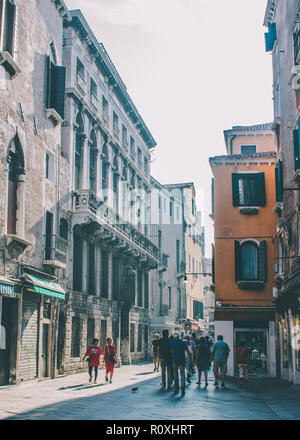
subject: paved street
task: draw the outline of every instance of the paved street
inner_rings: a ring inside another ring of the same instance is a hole
[[[100,370],[98,385],[88,384],[88,376],[84,373],[63,377],[55,380],[48,380],[41,382],[0,388],[0,419],[13,420],[125,420],[168,420],[172,419],[203,420],[300,420],[300,387],[290,385],[283,382],[271,379],[251,379],[248,390],[240,390],[235,380],[229,380],[226,390],[214,388],[212,373],[210,377],[208,390],[201,389],[195,384],[196,380],[195,375],[192,384],[188,385],[185,397],[174,396],[172,392],[161,391],[159,386],[160,380],[159,374],[152,371],[152,364],[146,363],[116,369],[114,380],[112,384],[106,384],[104,380],[104,369]],[[138,386],[138,392],[132,392],[132,386]]]

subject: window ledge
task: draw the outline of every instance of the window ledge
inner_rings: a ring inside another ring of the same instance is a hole
[[[264,289],[265,285],[265,282],[263,281],[258,281],[260,280],[254,281],[254,280],[252,281],[239,281],[237,282],[239,289],[244,290],[260,290]]]
[[[48,266],[59,269],[66,269],[66,264],[61,262],[57,260],[43,260],[43,265]]]
[[[239,207],[240,214],[247,215],[257,215],[259,212],[259,207]]]
[[[32,242],[29,241],[15,234],[5,234],[7,246],[9,246],[13,241],[17,242],[21,244],[25,247],[32,245]]]
[[[62,117],[58,114],[56,110],[52,108],[50,108],[46,110],[46,117],[50,119],[54,119],[57,123],[62,123],[63,121]]]
[[[296,170],[296,171],[291,181],[293,182],[291,183],[300,183],[300,169]]]
[[[0,50],[0,65],[3,65],[11,77],[12,79],[17,76],[17,74],[21,72],[20,68],[17,65],[9,53],[10,52],[1,52]]]

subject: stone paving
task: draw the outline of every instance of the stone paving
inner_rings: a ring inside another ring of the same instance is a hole
[[[226,389],[215,388],[212,372],[209,376],[209,384],[206,390],[196,384],[196,374],[192,379],[192,383],[187,386],[185,397],[174,395],[172,391],[161,391],[159,374],[153,372],[152,364],[145,363],[116,368],[112,385],[104,382],[104,371],[100,370],[97,384],[88,384],[88,374],[83,373],[62,377],[57,379],[6,387],[0,387],[0,420],[7,420],[300,420],[300,388],[275,379],[250,379],[248,390],[239,389],[237,381],[233,379],[228,379]],[[139,387],[136,392],[131,391],[133,387]]]

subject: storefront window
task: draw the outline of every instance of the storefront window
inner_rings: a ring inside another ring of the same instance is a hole
[[[236,348],[240,346],[244,340],[246,347],[248,347],[250,351],[250,355],[249,372],[250,375],[268,375],[268,355],[267,334],[267,330],[250,330],[247,329],[243,330],[236,330]],[[237,364],[235,365],[236,375],[238,372],[238,368]]]
[[[283,363],[283,368],[288,368],[289,366],[289,350],[288,335],[288,331],[287,320],[283,318],[281,320],[281,325],[282,335],[281,333],[282,341]]]
[[[296,371],[300,371],[300,316],[296,316],[298,317],[293,317],[292,322],[292,346],[295,351],[295,363]]]

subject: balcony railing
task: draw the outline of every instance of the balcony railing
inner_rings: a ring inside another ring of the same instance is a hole
[[[82,213],[87,211],[93,216],[95,221],[102,225],[108,227],[111,231],[115,231],[120,237],[136,245],[137,248],[148,254],[155,259],[158,265],[160,256],[158,247],[153,243],[133,225],[124,219],[111,208],[105,204],[103,200],[96,196],[96,194],[89,190],[76,190],[73,192],[74,200],[74,204],[73,209],[75,213]]]
[[[46,265],[59,268],[66,268],[66,258],[68,243],[65,239],[57,235],[53,234],[46,245],[44,257],[43,264]],[[46,241],[47,243],[47,238]]]

